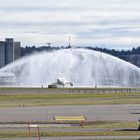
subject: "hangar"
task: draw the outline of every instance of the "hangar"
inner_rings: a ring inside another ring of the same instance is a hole
[[[12,85],[16,83],[16,77],[14,73],[10,72],[4,72],[0,73],[0,85]]]

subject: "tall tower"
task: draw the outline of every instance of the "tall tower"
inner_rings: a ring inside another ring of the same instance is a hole
[[[4,41],[0,41],[0,68],[4,67],[5,65],[5,42]]]
[[[21,50],[20,46],[20,42],[14,42],[14,39],[12,38],[6,38],[5,41],[5,63],[6,65],[14,61],[15,60],[20,58],[21,54],[20,48]]]
[[[19,46],[21,46],[20,43],[21,42],[14,42],[14,60],[19,59],[21,56],[21,47]]]
[[[12,38],[6,38],[5,41],[5,59],[6,65],[14,61],[14,39]]]

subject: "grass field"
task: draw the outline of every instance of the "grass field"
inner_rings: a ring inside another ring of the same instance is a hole
[[[136,136],[140,135],[140,131],[138,131],[136,130],[137,124],[136,122],[106,122],[96,121],[98,122],[87,123],[84,125],[84,129],[82,128],[81,130],[81,126],[64,127],[65,128],[61,131],[59,131],[62,127],[51,127],[53,131],[49,132],[50,131],[45,131],[44,129],[40,127],[41,135],[41,137],[45,137],[59,136]],[[0,131],[0,138],[23,137],[28,137],[28,133],[27,128],[23,130],[20,130],[16,131],[16,129],[14,127],[15,131],[3,131],[5,132]],[[107,128],[106,130],[94,131],[88,131],[85,129],[90,127],[99,128]],[[37,136],[37,132],[36,129],[32,129],[31,133],[31,137],[33,137]],[[134,127],[134,130],[132,131],[129,130],[129,126],[132,130],[132,127]],[[73,129],[76,130],[73,132],[67,131]],[[125,127],[125,130],[121,130],[123,126],[124,127]],[[128,129],[127,131],[126,129],[127,127]],[[53,129],[56,128],[58,129]],[[79,130],[80,128],[80,132]]]
[[[140,131],[131,131],[133,132],[127,131],[109,131],[111,132],[107,131],[102,131],[100,132],[84,132],[80,133],[79,131],[79,133],[77,132],[73,133],[75,132],[70,133],[72,132],[41,132],[41,137],[45,137],[47,136],[51,137],[58,136],[136,136],[140,135]],[[26,132],[2,132],[4,133],[0,133],[0,138],[4,138],[4,137],[6,138],[11,137],[9,138],[14,137],[28,137],[28,133]],[[31,137],[37,137],[37,133],[33,132],[31,135]]]
[[[140,95],[140,93],[82,93],[78,94],[8,94],[4,94],[0,95],[0,107],[11,107],[30,106],[44,106],[61,105],[92,105],[97,104],[95,105],[102,104],[140,104],[140,99],[139,101]]]

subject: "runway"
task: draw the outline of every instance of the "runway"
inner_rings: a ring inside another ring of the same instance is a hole
[[[135,104],[131,105],[95,105],[67,106],[55,106],[35,107],[25,107],[5,108],[1,108],[0,111],[0,122],[31,122],[40,121],[53,122],[55,116],[77,115],[79,116],[80,115],[85,116],[87,121],[131,121],[138,121],[138,120],[140,116],[140,105]]]
[[[41,137],[41,140],[96,140],[98,139],[102,140],[100,139],[106,140],[104,139],[108,140],[111,139],[109,140],[115,139],[113,140],[117,139],[116,140],[120,139],[124,140],[125,139],[139,139],[140,137],[140,136],[77,136],[73,137]],[[35,137],[37,138],[33,137],[34,138],[30,137],[26,138],[28,137],[24,138],[0,138],[0,140],[36,140],[39,138]]]
[[[47,86],[43,87],[44,88],[40,87],[0,87],[0,95],[19,94],[62,94],[60,93],[65,94],[71,94],[92,93],[138,93],[140,92],[140,88],[121,88],[117,87],[119,88],[113,87],[115,88],[111,87],[100,87],[96,88],[92,87],[81,87],[65,88],[46,88]]]

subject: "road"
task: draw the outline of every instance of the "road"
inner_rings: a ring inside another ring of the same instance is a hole
[[[76,136],[74,137],[42,137],[41,140],[90,140],[105,139],[103,140],[107,139],[106,140],[112,139],[116,139],[116,140],[120,139],[124,140],[125,139],[139,139],[140,137],[140,136]],[[38,140],[37,136],[36,138],[34,137],[35,138],[31,138],[27,137],[29,138],[25,137],[27,138],[0,138],[0,140]]]
[[[0,122],[15,122],[42,121],[54,121],[54,117],[56,116],[67,115],[82,115],[86,117],[87,121],[118,121],[136,121],[139,119],[140,115],[140,105],[84,105],[82,106],[59,106],[31,107],[25,107],[5,108],[0,108]]]
[[[13,94],[59,94],[61,93],[66,94],[70,93],[69,94],[88,93],[138,93],[140,92],[140,88],[117,88],[105,87],[103,88],[99,87],[101,88],[87,87],[81,87],[65,88],[46,88],[48,86],[44,86],[45,88],[41,88],[41,86],[39,87],[15,87],[11,88],[3,87],[0,91],[0,95]]]

